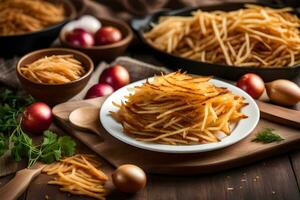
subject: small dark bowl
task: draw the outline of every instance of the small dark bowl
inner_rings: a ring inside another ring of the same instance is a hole
[[[86,54],[91,57],[94,62],[95,63],[99,63],[98,62],[103,60],[107,61],[111,61],[115,59],[117,57],[123,54],[132,40],[133,38],[133,33],[130,27],[125,23],[121,21],[114,20],[102,18],[97,19],[101,22],[102,26],[111,26],[115,27],[121,31],[122,35],[122,40],[118,42],[111,44],[107,45],[95,46],[87,48],[76,46],[69,43],[65,40],[65,35],[67,34],[62,31],[60,33],[59,38],[62,45],[62,46],[75,49],[80,51]]]
[[[33,50],[49,47],[52,42],[57,38],[61,29],[66,23],[75,18],[77,14],[76,10],[74,6],[70,0],[61,0],[62,1],[67,15],[65,20],[59,23],[43,29],[35,32],[31,32],[23,34],[16,35],[0,36],[0,57],[11,57],[15,55],[22,55]],[[58,0],[47,0],[53,2],[57,2]]]
[[[70,49],[60,48],[49,48],[35,51],[25,55],[18,61],[16,69],[17,74],[18,78],[21,83],[22,87],[31,95],[35,98],[44,102],[52,106],[66,101],[77,94],[85,87],[88,82],[93,71],[94,67],[92,60],[86,55],[78,51]],[[42,83],[34,82],[28,79],[21,73],[20,68],[25,65],[29,64],[37,60],[46,56],[59,55],[63,55],[65,54],[73,54],[75,59],[81,62],[86,70],[86,74],[80,78],[74,81],[68,83],[62,84],[46,84]]]

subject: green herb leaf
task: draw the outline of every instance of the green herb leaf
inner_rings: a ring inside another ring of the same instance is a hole
[[[18,124],[17,118],[19,114],[23,111],[26,106],[34,102],[34,98],[27,96],[23,97],[25,96],[18,95],[11,91],[6,89],[2,92],[0,92],[0,133],[9,134],[15,129]]]
[[[49,130],[45,130],[47,131],[44,131],[43,135],[44,137],[42,144],[42,148],[48,145],[50,145],[56,142],[57,140],[57,135]]]
[[[42,144],[38,146],[34,146],[31,138],[27,134],[23,132],[19,125],[16,131],[11,140],[13,143],[13,147],[11,151],[11,155],[16,161],[20,161],[23,158],[28,158],[28,167],[32,166],[35,162],[40,161],[47,163],[51,163],[60,159],[64,156],[72,156],[75,152],[75,148],[76,144],[74,140],[73,140],[68,136],[64,136],[58,137],[56,134],[49,130],[45,131],[43,135],[43,139]]]
[[[63,156],[70,156],[74,154],[75,152],[75,148],[76,144],[74,140],[73,140],[68,136],[62,136],[58,138],[56,134],[48,130],[44,132],[44,138],[43,142],[41,146],[41,160],[46,163],[51,163],[57,160],[58,160]]]
[[[74,155],[75,151],[76,144],[74,140],[70,139],[72,138],[68,136],[63,136],[58,139],[58,143],[59,143],[61,147],[62,153],[65,156],[70,156]]]
[[[28,167],[32,166],[35,162],[40,161],[47,163],[51,163],[58,160],[63,156],[70,156],[75,153],[75,149],[76,143],[69,136],[65,136],[59,137],[53,132],[48,130],[44,132],[43,136],[43,140],[41,144],[35,147],[31,138],[23,131],[19,122],[17,119],[19,114],[23,111],[25,107],[33,102],[33,98],[29,97],[24,97],[14,94],[11,90],[6,90],[0,94],[0,156],[4,154],[9,148],[9,142],[12,146],[11,155],[17,162],[24,158],[28,158]],[[10,137],[4,135],[12,134]]]
[[[278,141],[281,141],[285,139],[283,138],[279,135],[280,134],[274,133],[274,129],[268,128],[266,128],[256,134],[256,138],[255,138],[251,141],[255,142],[270,143]]]
[[[13,146],[11,150],[11,155],[16,161],[20,161],[23,157],[28,157],[26,158],[34,157],[38,150],[33,146],[32,140],[28,135],[23,132],[19,126],[16,129],[16,133],[12,136],[11,140],[13,144]]]
[[[40,158],[41,161],[45,163],[51,163],[56,161],[60,159],[62,158],[60,157],[62,157],[60,148],[56,145],[56,149],[54,150],[43,152],[43,153]]]
[[[8,138],[6,137],[2,134],[0,134],[0,156],[1,156],[9,149],[9,145]]]

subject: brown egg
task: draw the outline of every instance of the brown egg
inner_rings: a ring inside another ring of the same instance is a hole
[[[114,184],[120,191],[128,193],[134,193],[145,187],[147,178],[145,173],[142,169],[137,166],[129,164],[119,166],[112,175],[112,179]]]

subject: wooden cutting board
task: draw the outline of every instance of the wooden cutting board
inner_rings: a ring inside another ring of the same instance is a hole
[[[229,147],[223,149],[205,153],[187,154],[171,154],[154,152],[140,149],[133,147],[119,141],[111,136],[105,130],[100,123],[95,125],[95,131],[97,134],[80,131],[75,129],[68,121],[68,117],[71,112],[77,108],[85,106],[95,106],[100,108],[105,98],[100,98],[78,101],[68,102],[58,105],[53,108],[53,112],[58,122],[66,131],[80,140],[102,157],[116,167],[122,164],[131,163],[139,166],[149,173],[172,174],[189,174],[210,173],[247,164],[251,162],[257,161],[273,155],[285,152],[299,146],[300,142],[300,133],[299,128],[300,112],[261,102],[258,102],[263,117],[273,120],[277,120],[277,122],[288,123],[291,125],[298,126],[298,128],[292,128],[274,123],[263,119],[260,120],[258,125],[249,137]],[[264,128],[272,128],[286,139],[282,141],[274,143],[266,144],[251,142],[257,132]],[[286,118],[279,118],[269,114],[284,115]]]

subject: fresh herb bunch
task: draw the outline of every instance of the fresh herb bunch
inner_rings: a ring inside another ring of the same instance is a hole
[[[256,134],[256,139],[255,137],[252,141],[256,142],[269,143],[275,142],[277,141],[281,141],[285,139],[283,138],[279,135],[280,134],[274,133],[274,129],[268,128],[266,128]]]
[[[2,156],[9,148],[9,144],[8,137],[5,137],[1,132],[0,134],[0,156]]]
[[[15,144],[11,150],[11,154],[13,158],[17,161],[19,161],[23,158],[28,158],[28,167],[32,166],[35,162],[40,161],[47,163],[51,163],[60,159],[64,156],[70,156],[75,153],[75,149],[76,143],[68,136],[63,136],[59,137],[54,133],[48,130],[44,132],[43,136],[43,140],[40,145],[34,146],[31,138],[21,130],[19,125],[16,132],[12,137],[12,142]]]
[[[13,94],[15,93],[10,90],[7,89],[0,93],[0,133],[7,134],[11,133],[15,128],[18,124],[17,118],[19,114],[23,111],[25,107],[34,102],[34,100],[31,96],[27,96],[23,97],[19,95]]]
[[[59,159],[63,156],[70,156],[75,153],[75,149],[76,143],[68,136],[63,136],[59,137],[54,133],[48,130],[43,133],[43,139],[42,143],[38,145],[34,145],[31,138],[23,131],[20,124],[18,120],[18,115],[24,111],[25,107],[34,102],[34,99],[31,97],[23,97],[15,94],[9,90],[5,90],[0,96],[0,157],[9,150],[9,146],[11,146],[11,155],[16,161],[20,161],[23,157],[28,159],[28,167],[32,166],[35,162],[40,161],[47,163],[51,163]]]

